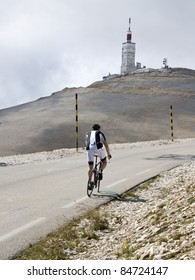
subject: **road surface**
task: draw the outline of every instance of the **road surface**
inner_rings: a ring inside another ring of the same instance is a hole
[[[103,203],[109,199],[108,197],[101,198],[96,196],[92,198],[88,198],[86,194],[87,171],[86,156],[82,154],[76,154],[73,156],[61,159],[15,166],[0,167],[0,196],[1,200],[0,209],[0,259],[11,259],[16,253],[25,248],[61,225],[64,221],[85,211],[95,207]],[[114,150],[112,151],[113,158],[104,173],[104,179],[102,182],[101,190],[109,194],[114,192],[119,194],[148,179],[164,171],[179,165],[187,161],[194,160],[195,156],[195,140],[183,143],[174,143],[166,145],[160,145],[152,146],[148,144],[138,148]]]

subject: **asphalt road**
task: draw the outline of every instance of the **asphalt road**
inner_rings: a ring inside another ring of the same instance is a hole
[[[0,259],[11,259],[16,253],[25,248],[61,225],[64,221],[89,209],[97,206],[108,200],[110,196],[102,197],[95,196],[89,199],[86,194],[87,169],[86,162],[86,156],[82,154],[78,154],[63,159],[16,166],[0,167],[0,196],[1,200],[0,207]],[[175,143],[167,145],[155,146],[148,145],[143,147],[138,148],[115,150],[112,152],[113,158],[104,173],[104,179],[102,182],[101,190],[108,195],[115,193],[119,194],[131,188],[139,183],[164,171],[190,160],[194,160],[195,156],[195,140],[181,144]]]

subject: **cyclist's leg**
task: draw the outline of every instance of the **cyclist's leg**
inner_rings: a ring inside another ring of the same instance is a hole
[[[107,161],[106,157],[105,152],[103,149],[99,149],[98,152],[99,158],[100,156],[101,164],[101,169],[102,173],[103,171],[106,167],[107,165]]]
[[[106,157],[102,159],[101,162],[101,167],[102,171],[106,168],[107,164],[107,160]]]
[[[91,182],[93,171],[93,162],[88,162],[89,169],[88,170],[88,178],[89,182]]]
[[[94,159],[94,152],[91,148],[90,151],[89,149],[87,154],[88,164],[88,168],[89,166],[88,171],[88,179],[90,183],[91,181],[93,172],[91,171],[93,171]]]

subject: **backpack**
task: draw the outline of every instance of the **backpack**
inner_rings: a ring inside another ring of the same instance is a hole
[[[100,134],[103,134],[99,131],[96,131],[95,136],[95,138],[97,149],[101,149],[103,146],[103,145],[100,140]],[[91,134],[91,130],[86,136],[86,150],[89,150],[90,140]]]

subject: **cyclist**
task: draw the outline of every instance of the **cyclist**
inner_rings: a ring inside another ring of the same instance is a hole
[[[101,128],[99,124],[94,124],[91,131],[86,134],[86,138],[85,138],[87,154],[89,170],[88,171],[88,189],[92,188],[91,184],[91,180],[93,172],[94,158],[94,154],[98,155],[101,161],[101,171],[103,171],[106,167],[107,163],[107,161],[104,148],[102,147],[104,146],[106,150],[108,159],[111,159],[112,155],[111,157],[109,146],[106,140],[106,138],[104,134],[100,131]],[[99,175],[100,181],[103,177],[103,176],[102,172]]]

